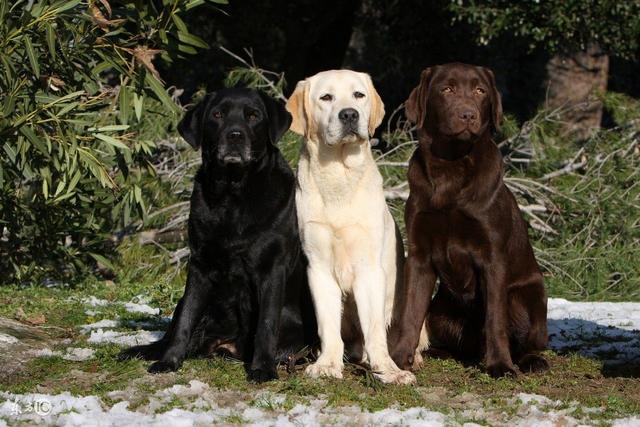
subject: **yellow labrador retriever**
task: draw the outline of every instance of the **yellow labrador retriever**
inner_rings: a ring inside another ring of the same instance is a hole
[[[388,209],[383,192],[382,178],[373,159],[369,139],[384,117],[384,106],[368,74],[344,70],[334,70],[319,73],[298,83],[286,106],[293,117],[291,130],[306,137],[298,165],[296,203],[303,247],[309,261],[308,276],[318,322],[318,331],[321,342],[321,354],[315,363],[307,367],[306,374],[312,377],[326,376],[342,378],[344,345],[341,335],[343,297],[352,292],[364,341],[363,361],[369,365],[379,379],[386,383],[412,383],[416,377],[410,372],[399,369],[390,357],[387,345],[387,328],[391,321],[396,281],[396,234],[394,221]],[[344,316],[355,316],[355,307],[344,305]]]

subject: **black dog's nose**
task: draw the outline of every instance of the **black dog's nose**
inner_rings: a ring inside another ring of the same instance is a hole
[[[227,133],[227,140],[231,142],[235,142],[239,141],[243,139],[244,135],[241,131],[237,130],[233,130]]]
[[[358,111],[352,108],[347,108],[342,110],[341,110],[338,115],[340,120],[345,124],[352,123],[357,121],[359,117],[359,115]]]
[[[477,117],[476,112],[472,110],[464,110],[459,113],[459,118],[461,118],[463,120],[468,121],[475,120]]]

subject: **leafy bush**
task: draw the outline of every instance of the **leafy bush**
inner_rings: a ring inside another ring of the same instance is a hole
[[[146,216],[145,192],[141,182],[155,172],[148,160],[155,146],[147,134],[163,131],[178,118],[181,108],[164,88],[153,61],[158,54],[166,61],[173,61],[208,45],[190,33],[180,16],[203,4],[206,0],[118,1],[111,5],[108,0],[18,1],[0,0],[0,282],[34,280],[44,277],[64,278],[84,269],[91,255],[95,259],[107,263],[103,256],[110,233]],[[209,0],[210,3],[225,3],[225,0]]]
[[[477,26],[479,33],[478,38],[480,43],[485,44],[502,34],[519,37],[528,40],[531,48],[541,46],[553,53],[557,53],[586,50],[588,45],[595,43],[607,51],[620,57],[627,58],[634,57],[640,48],[640,3],[635,1],[599,0],[576,0],[554,1],[544,0],[532,1],[510,0],[451,0],[450,9],[456,16],[457,20],[468,22]]]

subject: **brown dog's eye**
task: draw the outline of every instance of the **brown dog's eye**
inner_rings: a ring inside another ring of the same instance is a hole
[[[333,98],[334,97],[330,94],[326,94],[320,97],[320,99],[324,101],[331,101]]]
[[[213,113],[213,117],[217,119],[219,119],[223,117],[222,113],[219,111],[214,111]]]
[[[450,87],[445,87],[442,91],[442,93],[453,93],[453,89]]]
[[[364,96],[366,95],[361,92],[357,91],[353,93],[353,95],[356,99],[360,99],[366,97]]]
[[[485,89],[479,87],[477,88],[476,88],[475,92],[478,94],[484,94],[486,93]]]

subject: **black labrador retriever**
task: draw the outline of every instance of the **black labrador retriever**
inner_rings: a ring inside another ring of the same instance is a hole
[[[313,307],[306,278],[306,262],[299,239],[295,201],[295,180],[293,172],[275,145],[290,126],[291,116],[280,103],[261,92],[243,88],[232,88],[208,94],[205,99],[185,115],[177,129],[189,144],[202,150],[202,165],[197,173],[191,199],[188,229],[191,254],[185,292],[178,304],[169,328],[161,340],[150,345],[133,347],[121,353],[121,358],[141,358],[157,361],[150,366],[149,372],[177,371],[186,357],[206,356],[221,351],[245,361],[249,380],[260,382],[277,378],[276,365],[315,340],[316,328]]]

